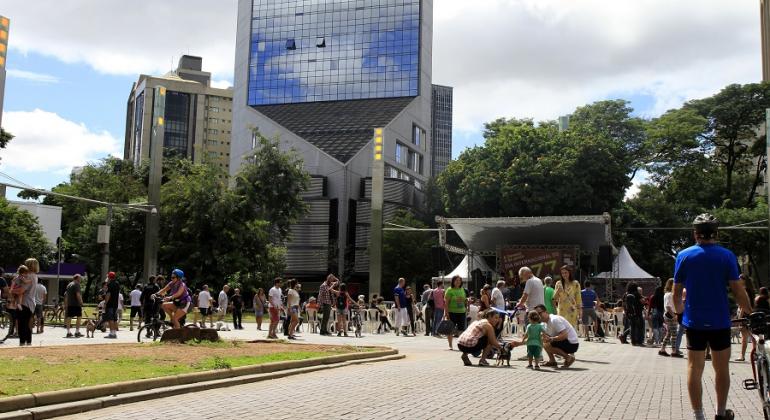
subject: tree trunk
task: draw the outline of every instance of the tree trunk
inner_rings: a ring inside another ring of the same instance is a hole
[[[749,195],[746,203],[746,207],[750,207],[752,204],[758,188],[762,181],[762,175],[766,167],[766,157],[762,156],[758,158],[755,172],[755,176],[753,184]]]

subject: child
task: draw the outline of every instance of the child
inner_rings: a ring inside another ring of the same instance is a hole
[[[387,308],[382,297],[378,297],[377,300],[377,308],[378,310],[380,323],[378,327],[377,333],[380,334],[384,330],[385,333],[389,332],[392,327],[390,323],[387,315],[388,313]]]
[[[11,296],[8,305],[8,309],[19,309],[22,304],[24,295],[23,285],[26,281],[27,274],[30,270],[24,265],[20,265],[17,270],[17,274],[13,279],[11,283],[10,292]]]
[[[541,357],[543,345],[541,335],[543,332],[543,326],[539,314],[535,311],[530,311],[528,314],[529,323],[522,339],[522,343],[526,343],[527,348],[528,368],[533,368],[533,360],[534,362],[534,369],[539,371],[539,358]]]
[[[338,290],[331,289],[330,291],[336,295],[336,301],[335,305],[337,318],[337,335],[341,336],[343,333],[345,337],[348,337],[347,330],[347,312],[349,303],[355,304],[347,291],[347,286],[345,283],[341,283]]]

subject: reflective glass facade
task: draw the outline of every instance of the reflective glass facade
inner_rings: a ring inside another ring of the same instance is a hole
[[[411,97],[419,95],[420,19],[420,0],[253,0],[252,29],[249,71],[248,102],[250,106],[360,99]]]
[[[167,91],[166,97],[165,112],[164,149],[180,156],[187,156],[188,152],[188,136],[190,95],[182,92]]]

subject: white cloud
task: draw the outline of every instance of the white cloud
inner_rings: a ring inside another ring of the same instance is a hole
[[[227,89],[232,87],[233,86],[232,82],[231,82],[227,80],[212,80],[211,83],[211,87],[216,88],[223,89]]]
[[[610,0],[485,0],[479,3],[460,0],[435,1],[433,82],[455,86],[455,126],[462,130],[479,130],[482,123],[501,116],[532,117],[536,119],[552,119],[581,105],[609,97],[652,96],[654,103],[648,114],[658,114],[687,100],[712,94],[729,83],[742,83],[759,81],[761,74],[758,6],[753,2],[726,2],[719,0],[648,0],[633,2]]]
[[[183,54],[202,56],[204,60],[204,70],[213,72],[218,78],[232,78],[236,24],[236,0],[166,0],[162,1],[86,0],[3,0],[3,14],[11,19],[9,47],[24,52],[32,51],[52,56],[69,63],[84,62],[101,72],[110,74],[133,75],[141,73],[152,74],[163,74],[176,65],[176,61]]]
[[[112,155],[121,156],[122,143],[106,131],[100,132],[91,131],[83,124],[67,120],[56,114],[38,109],[30,112],[8,112],[3,115],[3,127],[15,136],[5,149],[0,150],[0,170],[24,180],[25,174],[43,173],[68,174],[73,167],[84,165],[88,162]]]
[[[29,81],[39,83],[57,83],[61,80],[58,77],[51,75],[15,69],[7,69],[7,76],[10,78],[15,78]]]

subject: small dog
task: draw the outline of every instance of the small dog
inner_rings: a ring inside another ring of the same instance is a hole
[[[508,342],[503,344],[500,351],[498,351],[497,366],[503,366],[505,361],[506,364],[507,362],[507,366],[510,367],[511,352],[513,347],[512,343]]]
[[[83,327],[85,327],[86,331],[86,338],[92,338],[94,337],[94,333],[96,329],[96,325],[95,321],[91,319],[87,319],[87,320],[83,322]]]
[[[218,331],[230,331],[229,325],[227,324],[222,321],[217,321],[215,325],[216,325],[215,329]]]

